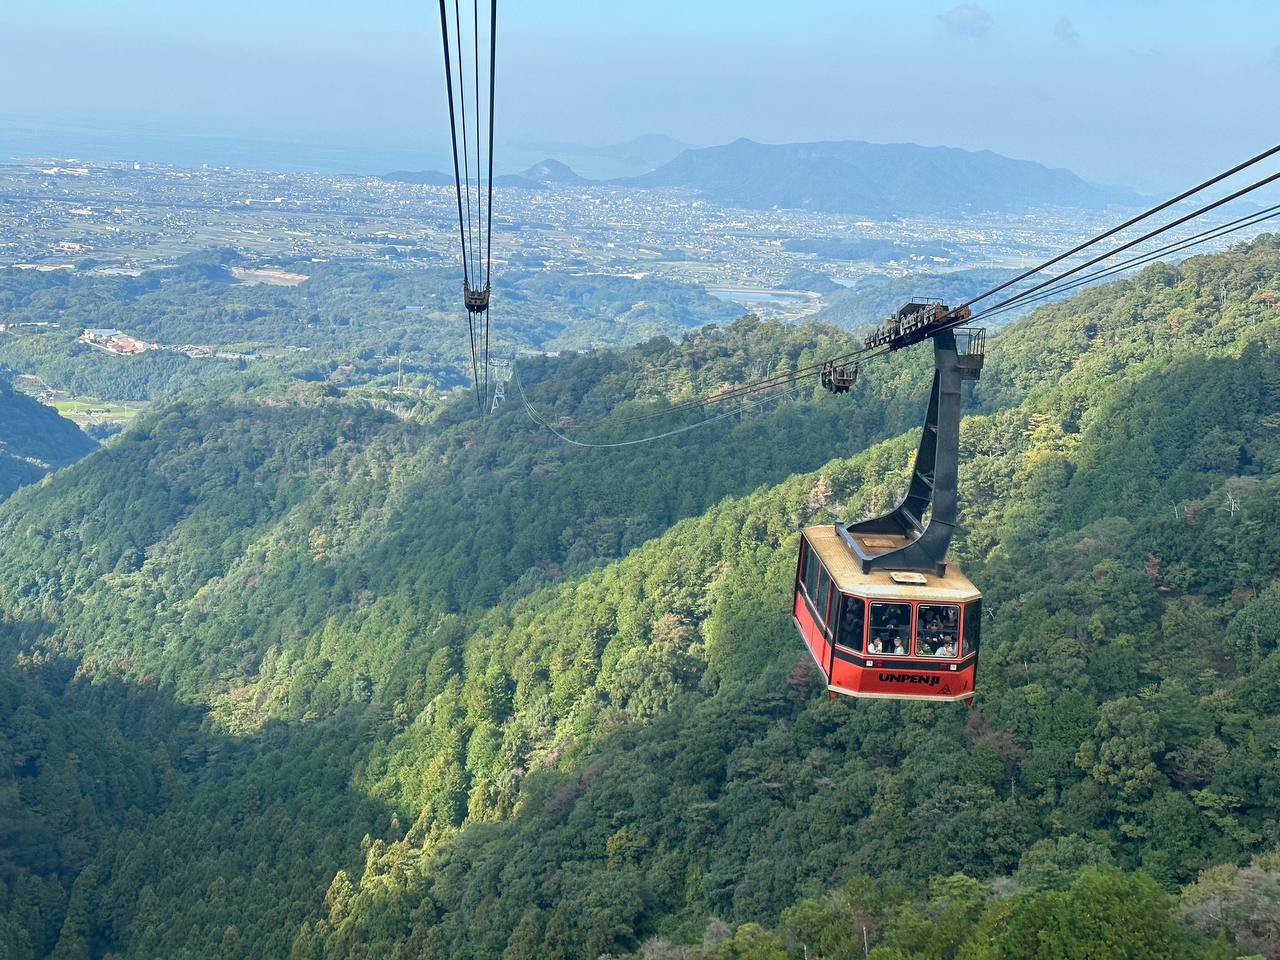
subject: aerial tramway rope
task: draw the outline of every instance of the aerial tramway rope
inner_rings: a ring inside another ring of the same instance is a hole
[[[1029,303],[1037,302],[1051,298],[1157,259],[1165,254],[1178,252],[1276,218],[1280,216],[1280,203],[1232,221],[1209,228],[1190,237],[1173,241],[1154,250],[1138,254],[1117,264],[1084,276],[1058,287],[1052,287],[1004,307],[985,309],[970,320],[998,315],[1024,306]]]
[[[489,289],[492,266],[492,220],[493,198],[493,151],[495,112],[497,0],[491,0],[489,67],[489,120],[488,141],[489,145],[487,187],[487,223],[485,231],[485,290]],[[489,311],[486,305],[484,352],[485,378],[484,398],[487,402],[489,390],[488,382],[490,365],[489,356]]]
[[[969,317],[954,316],[929,330],[931,335],[985,317],[997,315],[1026,304],[1054,296],[1153,259],[1165,253],[1183,250],[1280,216],[1280,203],[1135,256],[1069,283],[1063,282],[1089,267],[1161,235],[1280,179],[1279,171],[1190,212],[1009,297]],[[695,398],[648,413],[611,421],[616,426],[716,404],[791,385],[820,371],[825,364],[854,361],[865,363],[891,352],[889,346],[866,347],[785,373],[768,377],[707,397]],[[951,315],[1089,248],[1150,217],[1267,158],[1280,152],[1279,144],[1086,241],[974,297],[950,311]],[[517,375],[517,385],[529,417],[564,441],[581,447],[619,447],[654,441],[724,419],[736,413],[737,409],[668,431],[628,441],[597,443],[573,440],[551,426],[547,418],[538,414],[529,402]],[[777,396],[792,395],[794,388],[751,401],[751,406],[758,406]]]
[[[1030,303],[1047,299],[1153,260],[1167,253],[1181,251],[1280,216],[1279,204],[1216,226],[1186,238],[1181,238],[1151,251],[1140,253],[1120,263],[1058,286],[1050,285],[1033,296],[1027,290],[962,322],[1003,314]],[[619,426],[735,399],[779,386],[784,386],[820,370],[824,362],[839,363],[855,360],[866,362],[891,351],[884,347],[872,354],[864,348],[798,369],[798,370],[755,381],[711,396],[692,399],[671,406],[630,417],[612,420],[612,425]],[[1062,277],[1052,279],[1051,284],[1058,284]],[[1104,255],[1108,257],[1119,251],[1113,250]],[[1159,231],[1172,228],[1172,223]]]
[[[462,255],[464,275],[464,283],[469,283],[469,265],[467,235],[467,230],[463,220],[462,182],[460,178],[457,144],[457,128],[452,73],[452,59],[450,55],[446,6],[444,0],[439,0],[447,93],[456,193],[459,236]],[[467,225],[470,219],[468,212]]]
[[[466,101],[468,88],[462,30],[462,9],[459,0],[454,0],[453,34],[456,48],[457,74],[456,95],[454,80],[454,58],[450,48],[450,26],[446,0],[439,0],[439,7],[449,115],[465,305],[467,312],[470,352],[478,406],[482,416],[486,411],[489,378],[490,306],[492,255],[493,155],[496,79],[496,30],[497,0],[490,1],[489,44],[489,114],[487,152],[487,193],[482,187],[483,159],[481,124],[480,74],[481,70],[479,0],[473,0],[473,62],[475,147],[475,202],[473,211],[471,168]]]
[[[792,395],[800,389],[798,385],[758,399],[739,407],[718,414],[710,418],[649,436],[614,442],[594,442],[580,441],[564,435],[534,409],[528,400],[523,388],[517,368],[513,368],[513,377],[526,412],[530,419],[537,424],[545,428],[561,440],[575,446],[590,448],[613,448],[631,446],[655,441],[687,432],[705,425],[723,420],[740,414],[745,407],[757,407],[775,399],[781,399]]]
[[[1104,232],[1084,241],[1072,248],[982,293],[961,305],[970,306],[1060,262],[1174,205],[1280,152],[1280,145],[1276,145],[1208,179]]]
[[[975,317],[955,317],[942,323],[935,329],[939,331],[949,329],[1023,300],[1034,293],[1059,282],[1110,257],[1156,237],[1191,220],[1199,217],[1223,205],[1268,185],[1280,179],[1280,172],[1276,172],[1217,200],[1196,209],[1135,239],[1120,245],[1086,261],[1056,276],[1043,281],[984,310]],[[991,290],[966,304],[965,306],[991,295]],[[951,312],[959,311],[959,306]]]
[[[1030,295],[1056,284],[1095,264],[1157,236],[1280,179],[1280,172],[1266,177],[1127,242],[1064,272],[1018,293],[970,317],[955,316],[933,328],[930,332],[940,332],[1029,302]],[[874,358],[867,347],[803,367],[790,374],[749,384],[709,397],[674,405],[660,413],[667,413],[684,408],[729,400],[818,372],[826,362],[840,363],[858,359],[865,361]],[[1218,182],[1222,179],[1280,151],[1279,145],[1179,195],[1183,199]],[[988,290],[952,310],[953,314],[1007,287],[1019,278],[1014,278]],[[1069,253],[1056,256],[1019,275],[1023,279],[1061,261]],[[1072,249],[1077,253],[1111,236],[1117,231],[1113,228]],[[1131,225],[1164,209],[1170,204],[1166,201],[1127,221],[1126,225]],[[1050,292],[1061,292],[1069,287],[1065,285]],[[1200,242],[1213,237],[1204,237]]]

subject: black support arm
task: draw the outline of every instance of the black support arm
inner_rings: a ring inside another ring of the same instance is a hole
[[[927,413],[908,490],[896,507],[885,515],[836,526],[848,546],[860,558],[864,574],[874,569],[929,572],[939,576],[945,575],[945,556],[957,521],[958,506],[957,485],[959,431],[962,381],[979,378],[983,360],[981,331],[964,331],[964,354],[958,349],[956,331],[945,330],[934,335],[935,370]],[[866,541],[878,538],[891,539],[894,546],[886,550],[875,549]]]

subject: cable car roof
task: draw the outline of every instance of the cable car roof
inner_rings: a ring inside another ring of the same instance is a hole
[[[853,555],[844,543],[834,525],[811,526],[804,530],[805,537],[817,552],[837,588],[843,592],[878,600],[912,600],[962,603],[980,599],[981,593],[954,564],[948,564],[946,574],[941,577],[931,574],[919,574],[922,583],[904,582],[900,574],[895,577],[895,571],[879,569],[863,574],[859,559]],[[876,534],[872,539],[882,539],[895,541],[887,544],[866,543],[872,551],[886,550],[905,542],[904,538]]]

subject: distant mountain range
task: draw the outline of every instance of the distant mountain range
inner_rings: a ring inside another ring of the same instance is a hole
[[[1044,205],[1099,207],[1133,198],[1087,183],[1066,169],[1052,169],[1035,162],[1010,159],[989,151],[972,152],[955,148],[845,141],[771,145],[740,139],[724,146],[689,150],[653,172],[615,182],[638,187],[679,187],[692,189],[705,198],[724,205],[751,208],[779,207],[880,216],[933,213],[946,214],[985,211],[1013,212]]]
[[[687,149],[647,174],[606,181],[586,180],[561,161],[547,159],[520,173],[495,178],[496,185],[529,188],[604,182],[621,186],[689,189],[704,198],[726,206],[756,209],[790,208],[881,217],[928,214],[957,215],[980,212],[1019,212],[1043,206],[1094,208],[1137,200],[1133,195],[1087,183],[1070,171],[984,151],[976,152],[947,147],[841,141],[773,145],[741,139],[722,146]],[[452,176],[433,172],[411,173],[388,174],[387,179],[422,184],[453,184]],[[639,151],[650,138],[633,141]],[[664,144],[652,143],[655,152]]]
[[[553,159],[545,159],[517,174],[499,175],[494,178],[495,186],[523,188],[541,188],[551,184],[566,185],[579,185],[594,182],[580,176],[564,163]],[[385,175],[382,179],[420,185],[451,186],[455,183],[452,175],[434,171],[397,171]]]
[[[561,185],[582,185],[592,182],[580,176],[564,163],[553,159],[545,159],[518,174],[495,177],[495,185],[535,188],[556,184]]]
[[[582,177],[561,159],[546,159],[533,164],[523,172],[495,177],[495,185],[522,187],[540,187],[550,183],[579,184],[608,180],[622,174],[633,175],[654,170],[690,149],[690,145],[660,134],[646,134],[621,143],[595,147],[550,141],[521,142],[515,150],[517,162],[535,150],[544,155],[565,158],[578,168],[588,172],[588,177]],[[451,186],[455,182],[452,173],[401,170],[384,175],[383,180],[425,185]],[[511,155],[508,151],[505,155],[510,162]]]
[[[519,140],[508,143],[498,142],[503,158],[513,166],[528,164],[541,157],[554,157],[570,166],[578,173],[591,180],[604,180],[644,174],[670,161],[693,146],[660,134],[647,134],[627,141],[603,146],[588,146],[551,140]]]

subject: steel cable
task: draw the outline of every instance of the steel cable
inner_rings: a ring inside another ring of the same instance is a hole
[[[1169,253],[1179,252],[1276,218],[1280,216],[1280,203],[1244,217],[1216,226],[1191,237],[1169,243],[1156,250],[1136,256],[1118,264],[1077,279],[1061,287],[1047,289],[1033,296],[1003,307],[984,310],[972,317],[970,321],[1004,313],[1029,303],[1042,301],[1155,260]]]
[[[539,415],[529,402],[522,385],[517,368],[513,368],[513,376],[526,413],[533,422],[546,429],[562,441],[578,447],[600,449],[632,446],[664,439],[721,421],[740,413],[746,407],[758,407],[774,399],[794,395],[799,388],[781,391],[777,394],[764,397],[745,405],[741,408],[726,411],[709,418],[654,435],[617,442],[592,442],[576,440],[563,434]]]
[[[460,0],[454,0],[453,34],[456,47],[458,79],[455,103],[454,67],[446,0],[439,0],[442,44],[444,59],[460,248],[465,292],[484,292],[486,300],[482,309],[467,298],[468,332],[471,360],[479,410],[485,415],[490,377],[490,334],[491,320],[487,299],[491,287],[493,180],[496,77],[496,0],[490,2],[489,84],[488,175],[487,192],[481,182],[485,165],[481,126],[479,0],[473,0],[473,28],[475,137],[476,157],[475,205],[473,210],[466,100],[467,87]],[[461,144],[462,161],[459,165],[459,140]]]
[[[457,127],[454,100],[451,59],[448,37],[448,26],[445,0],[439,0],[442,34],[442,38],[450,123],[450,127],[460,241],[464,275],[464,285],[468,282],[469,276],[468,271],[466,230],[463,223],[462,187],[458,160],[457,137]]]
[[[1132,226],[1169,207],[1280,152],[1280,145],[1276,145],[1233,167],[1208,179],[1104,232],[994,287],[965,302],[962,306],[969,306],[1050,267],[1075,254]]]
[[[1237,219],[1167,245],[1158,250],[1140,254],[1123,263],[1079,279],[1071,284],[1053,287],[1080,271],[1166,232],[1280,179],[1280,171],[1212,202],[1013,296],[969,318],[955,318],[933,329],[931,334],[1003,312],[1029,302],[1057,294],[1175,250],[1182,250],[1270,219],[1280,213],[1272,213],[1279,205]],[[892,351],[888,346],[875,352],[866,347],[797,369],[791,373],[761,380],[712,396],[686,401],[661,410],[611,422],[620,425],[740,398],[777,387],[788,386],[820,369],[825,364],[851,361],[867,362]],[[1130,225],[1279,151],[1276,147],[1203,183],[1127,222]],[[1043,263],[1019,276],[1023,279],[1114,234],[1122,225]],[[574,441],[553,428],[544,420],[536,420],[563,440],[583,446],[624,446],[645,442],[652,438],[608,444],[590,444]],[[1001,289],[1006,289],[1018,277],[966,302],[974,303]],[[532,417],[533,412],[521,388],[522,397]],[[711,418],[687,429],[719,419]],[[654,435],[653,440],[666,435],[670,432]],[[1030,297],[1040,291],[1040,297]]]

